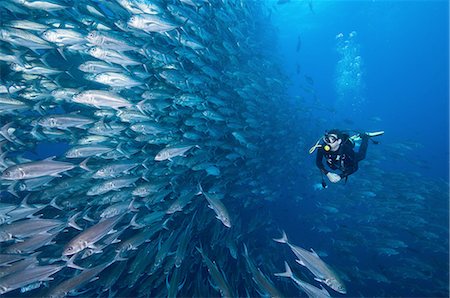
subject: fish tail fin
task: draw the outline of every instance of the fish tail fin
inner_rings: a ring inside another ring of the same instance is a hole
[[[3,153],[1,148],[6,141],[2,141],[4,142],[0,142],[0,166],[5,167],[3,168],[8,168],[8,165],[5,160],[6,156],[8,152],[6,152],[8,151],[4,152]]]
[[[169,217],[163,222],[162,227],[167,230],[170,230],[169,226],[168,228],[168,223],[174,219],[171,217]]]
[[[282,237],[280,238],[273,238],[274,241],[281,243],[288,243],[288,239],[286,234],[284,230],[282,232]]]
[[[59,210],[63,210],[63,206],[62,208],[61,206],[57,205],[56,200],[58,196],[55,196],[51,201],[49,204],[49,206],[55,207],[54,208]]]
[[[130,203],[128,207],[128,211],[129,210],[132,212],[137,212],[140,210],[134,207],[135,198],[133,198]]]
[[[92,170],[87,166],[87,163],[90,158],[91,157],[87,157],[86,159],[82,161],[79,165],[79,167],[89,172]]]
[[[248,257],[248,250],[246,244],[245,243],[243,244],[244,250],[244,256]]]
[[[80,270],[85,270],[86,268],[79,266],[74,263],[75,257],[76,259],[77,254],[74,255],[67,261],[66,266],[72,268]]]
[[[76,220],[78,217],[82,212],[80,212],[82,211],[78,212],[69,218],[68,223],[67,225],[71,227],[81,231],[83,230],[76,222]]]
[[[20,197],[15,190],[16,184],[17,186],[17,181],[14,181],[13,183],[8,186],[7,191],[13,195],[14,196],[18,198]]]
[[[144,112],[143,106],[146,102],[147,100],[145,99],[141,101],[139,101],[136,105],[136,106],[140,112],[144,115],[146,115],[145,110]]]
[[[21,200],[20,207],[28,208],[32,208],[28,203],[27,201],[31,194],[30,192],[29,195],[28,193],[22,201]]]
[[[143,225],[137,223],[136,220],[138,214],[136,213],[132,218],[129,225],[134,229],[138,229],[143,227]]]
[[[8,131],[8,130],[12,125],[14,123],[10,122],[1,127],[0,134],[7,140],[13,143],[14,143],[14,141],[11,137]]]
[[[123,147],[123,143],[121,141],[121,144],[120,142],[116,148],[116,152],[117,151],[123,155],[127,158],[129,158],[130,157],[128,153],[127,155],[127,152],[123,150],[125,149],[121,148]]]
[[[199,190],[197,194],[195,195],[200,195],[204,193],[203,189],[200,182],[198,182],[198,188]]]
[[[284,277],[292,278],[293,276],[292,270],[291,269],[286,261],[284,262],[285,266],[285,272],[280,273],[276,273],[274,274],[275,276]]]
[[[198,246],[195,247],[198,252],[203,256],[203,249],[201,244],[199,248]]]

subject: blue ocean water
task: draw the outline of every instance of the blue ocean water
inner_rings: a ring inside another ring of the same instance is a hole
[[[293,1],[281,5],[276,5],[273,17],[279,31],[282,60],[293,84],[291,94],[295,96],[299,91],[305,75],[313,78],[316,94],[320,104],[333,108],[333,113],[317,113],[324,122],[316,134],[331,127],[346,127],[355,129],[376,130],[386,130],[384,138],[389,143],[410,143],[413,147],[407,153],[408,163],[390,162],[389,166],[399,170],[418,171],[426,175],[448,180],[449,143],[448,122],[448,1]],[[352,32],[356,32],[355,40],[362,63],[360,70],[362,76],[361,93],[358,99],[353,100],[349,98],[340,101],[337,88],[338,62],[343,59],[338,52],[338,42],[335,37],[341,33],[346,37]],[[296,51],[299,37],[301,41],[301,49]],[[295,67],[301,65],[301,72],[297,75]],[[355,109],[348,105],[352,102],[357,105]],[[381,118],[379,122],[372,118]]]
[[[9,39],[2,34],[2,52],[27,54],[29,62],[69,72],[72,76],[36,76],[32,82],[14,72],[7,58],[1,61],[2,85],[27,87],[11,97],[28,103],[25,115],[6,105],[0,127],[10,123],[15,130],[2,130],[2,168],[53,156],[76,165],[84,159],[71,159],[64,156],[94,125],[64,129],[38,127],[35,121],[47,115],[74,112],[93,119],[104,129],[114,150],[89,156],[90,172],[76,167],[35,189],[20,191],[22,181],[1,181],[1,203],[16,205],[19,211],[30,206],[20,205],[25,196],[40,218],[73,223],[62,231],[53,231],[56,240],[33,250],[40,253],[35,265],[61,264],[63,268],[49,281],[36,280],[7,292],[8,297],[41,297],[65,284],[69,296],[106,297],[154,297],[167,296],[192,297],[226,296],[216,277],[222,275],[234,296],[247,297],[268,296],[259,274],[264,275],[285,297],[307,297],[291,280],[273,275],[283,271],[286,260],[296,277],[318,288],[324,286],[333,297],[448,297],[449,293],[448,82],[448,3],[444,1],[357,1],[271,0],[256,2],[233,0],[185,0],[112,2],[66,0],[67,8],[55,11],[32,10],[6,0],[0,7],[3,33],[12,32],[10,21],[31,18],[56,24],[61,20],[83,33],[84,39],[102,23],[138,47],[127,54],[145,64],[118,68],[136,80],[151,72],[151,76],[138,88],[119,88],[93,82],[78,68],[82,62],[103,60],[88,54],[94,45],[84,40],[81,47],[53,46],[46,50],[29,51],[21,39]],[[377,144],[370,142],[366,159],[360,163],[359,170],[345,182],[323,186],[314,155],[307,152],[325,132],[333,127],[352,131],[386,131]],[[61,254],[70,241],[103,220],[103,212],[114,210],[125,215],[118,225],[73,257],[74,263],[88,269],[114,262],[93,279],[82,276],[90,270],[73,269]],[[273,241],[285,231],[291,244],[314,250],[345,284],[348,293],[339,293],[314,278],[314,273],[297,263],[289,246]],[[48,95],[55,88],[77,88],[75,95],[90,89],[117,92],[132,104],[132,108],[98,107]],[[114,174],[120,177],[137,177],[137,181],[95,196],[86,193],[113,178],[93,179],[93,172],[118,161],[138,164],[130,170]],[[177,20],[176,27],[159,32],[127,26],[140,9],[150,10],[154,3],[160,23]],[[121,118],[130,111],[148,123],[168,125],[169,130],[146,135],[129,128],[135,119]],[[161,149],[187,143],[194,146],[186,154],[162,161],[153,160]],[[228,211],[232,226],[227,228],[205,197],[219,198]],[[1,243],[1,255],[23,240],[19,237]],[[45,96],[40,102],[23,99],[29,90]],[[180,266],[173,265],[182,242],[186,245]],[[141,197],[133,192],[141,186],[157,190]],[[186,96],[200,96],[200,104],[182,104]],[[156,258],[165,245],[167,253],[156,266]],[[114,133],[108,130],[120,123],[125,130]],[[149,96],[147,110],[140,104],[145,93]],[[15,224],[7,215],[0,228]],[[15,284],[0,277],[0,291],[4,284]],[[177,212],[168,211],[177,203],[182,205]],[[194,141],[184,135],[188,132],[198,136]],[[130,240],[138,247],[121,247]],[[148,236],[140,243],[134,236]],[[200,182],[206,192],[199,195]],[[116,60],[106,66],[121,65]],[[118,250],[122,259],[114,259]],[[61,51],[70,58],[64,61]],[[73,222],[82,227],[75,230]],[[31,33],[42,36],[38,30]]]
[[[299,123],[299,127],[309,139],[309,146],[328,129],[335,128],[362,131],[385,131],[378,145],[370,144],[366,159],[345,186],[330,185],[327,189],[321,191],[319,173],[305,177],[305,172],[315,167],[315,157],[307,158],[296,173],[299,185],[283,197],[283,208],[278,209],[278,216],[300,245],[326,251],[326,261],[339,266],[351,287],[349,296],[378,296],[423,297],[448,295],[448,246],[449,110],[449,62],[448,1],[289,1],[285,3],[273,2],[273,20],[277,27],[279,36],[280,59],[288,76],[287,82],[294,107],[308,107],[302,111],[312,114],[306,123]],[[445,245],[429,254],[427,247],[436,240],[421,235],[434,224],[439,225]],[[424,195],[423,207],[418,209],[410,207],[415,193]],[[436,192],[427,191],[432,183],[440,184],[441,189]],[[433,283],[432,275],[443,277],[438,284]],[[397,247],[394,240],[404,241],[404,248]],[[423,220],[425,224],[412,224],[413,220]],[[396,248],[391,252],[382,248]],[[314,178],[317,187],[313,189]]]

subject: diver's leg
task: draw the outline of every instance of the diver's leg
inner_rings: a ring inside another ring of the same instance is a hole
[[[362,140],[361,143],[359,150],[357,154],[357,161],[361,161],[361,160],[365,159],[368,146],[368,142],[370,137],[367,134],[363,133],[365,134],[361,134],[360,136]]]

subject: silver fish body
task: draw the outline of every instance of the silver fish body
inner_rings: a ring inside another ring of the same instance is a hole
[[[130,107],[133,105],[129,101],[122,97],[114,93],[106,91],[98,90],[90,90],[88,91],[84,91],[78,94],[74,95],[72,100],[77,103],[84,104],[92,106],[99,108],[107,108],[118,109],[122,107]]]
[[[1,178],[7,180],[17,180],[34,178],[48,176],[59,176],[60,173],[68,171],[76,167],[74,164],[66,162],[55,161],[51,159],[47,159],[45,160],[37,161],[20,164],[8,167],[7,169],[3,171]]]
[[[103,220],[87,229],[71,240],[65,246],[63,251],[63,255],[68,256],[75,254],[83,250],[89,246],[94,244],[101,239],[107,235],[113,228],[122,218],[124,214],[122,214]]]
[[[298,258],[296,261],[303,266],[307,267],[316,277],[317,280],[324,283],[330,287],[334,290],[345,295],[346,289],[344,284],[337,274],[324,262],[321,259],[314,251],[310,252],[302,248],[289,243],[285,232],[284,231],[281,239],[273,239],[278,242],[288,244],[292,251]]]
[[[177,156],[184,156],[184,152],[185,153],[192,148],[196,146],[194,145],[177,145],[179,146],[174,146],[165,148],[158,152],[154,159],[156,161],[160,161],[169,160]]]

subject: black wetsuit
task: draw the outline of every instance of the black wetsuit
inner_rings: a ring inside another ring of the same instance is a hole
[[[325,169],[325,167],[322,161],[325,157],[326,162],[330,169],[335,170],[339,170],[343,173],[339,174],[341,178],[346,178],[350,175],[358,170],[358,162],[365,158],[368,145],[368,141],[369,137],[363,133],[361,136],[362,140],[358,154],[353,151],[354,145],[352,141],[347,138],[343,141],[339,149],[335,152],[329,151],[325,151],[322,147],[318,149],[316,157],[316,166],[320,169],[322,173],[326,175],[329,171]]]

